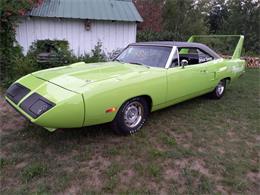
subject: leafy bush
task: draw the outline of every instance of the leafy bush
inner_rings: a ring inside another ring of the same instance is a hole
[[[105,54],[102,50],[102,43],[99,41],[98,41],[94,48],[95,49],[92,49],[90,54],[85,54],[80,56],[75,60],[78,61],[82,61],[86,63],[89,63],[102,62],[106,61],[106,57],[107,58]]]
[[[0,85],[3,86],[8,85],[10,82],[11,79],[12,81],[15,74],[14,69],[15,64],[16,66],[17,60],[18,60],[24,57],[24,56],[22,53],[22,48],[18,45],[10,48],[6,48],[6,50],[9,50],[8,53],[13,53],[11,54],[13,55],[8,58],[0,58],[0,78],[1,80]],[[2,56],[5,52],[0,52]]]
[[[38,40],[32,43],[28,52],[27,56],[31,56],[30,57],[35,59],[37,63],[37,66],[41,69],[49,68],[68,64],[74,61],[75,61],[75,56],[73,55],[71,50],[69,50],[69,45],[68,41],[64,40],[51,40],[47,39],[45,40]],[[40,60],[41,56],[41,54],[46,54],[44,58],[44,60]]]
[[[1,0],[0,13],[0,69],[0,82],[2,86],[12,78],[14,61],[15,61],[17,57],[21,57],[22,54],[20,46],[16,46],[15,31],[15,27],[18,21],[18,18],[23,15],[34,6],[42,3],[42,0],[25,0],[21,1],[5,0]]]
[[[102,62],[106,61],[107,57],[102,50],[102,43],[98,42],[90,54],[86,54],[76,57],[69,48],[69,43],[64,40],[45,40],[40,40],[33,42],[26,56],[22,55],[22,47],[18,46],[11,48],[15,50],[14,54],[8,63],[10,64],[8,71],[1,71],[5,76],[4,80],[1,82],[1,86],[5,88],[12,84],[14,81],[23,76],[38,70],[45,69],[53,67],[62,66],[73,63],[81,61],[88,63]],[[46,60],[42,61],[38,57],[43,53],[48,53]],[[50,58],[48,57],[50,54]]]
[[[15,78],[14,79],[20,78],[21,77],[25,75],[36,71],[40,69],[37,66],[35,59],[29,56],[25,56],[25,57],[17,59],[16,61],[16,65],[14,66],[13,70],[15,74]]]
[[[117,50],[113,50],[113,51],[108,53],[107,58],[109,61],[112,60],[118,56],[122,51],[122,49],[115,49]]]
[[[1,84],[2,87],[6,87],[12,84],[13,82],[14,81],[21,77],[25,75],[33,72],[39,70],[39,69],[37,66],[36,60],[33,58],[29,56],[20,56],[22,57],[18,57],[11,59],[12,63],[11,70],[8,71],[11,73],[7,74],[6,74],[5,78]]]

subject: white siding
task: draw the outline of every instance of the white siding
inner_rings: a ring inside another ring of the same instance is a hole
[[[106,53],[111,52],[114,50],[119,49],[126,47],[130,43],[136,42],[136,23],[130,22],[122,22],[100,21],[91,21],[91,30],[86,32],[84,24],[84,20],[74,19],[43,18],[23,18],[19,24],[16,29],[16,38],[18,42],[23,48],[25,54],[29,48],[33,41],[37,40],[48,39],[54,40],[55,39],[62,40],[64,39],[68,41],[70,45],[70,49],[73,49],[74,54],[79,55],[86,53],[90,53],[99,40],[102,42],[102,48]]]

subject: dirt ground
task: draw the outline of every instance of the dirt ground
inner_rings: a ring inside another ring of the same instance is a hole
[[[26,119],[17,112],[10,106],[7,104],[3,97],[4,96],[0,96],[0,119],[1,117],[0,124],[0,131],[1,135],[4,134],[8,133],[9,130],[18,130],[17,126],[18,127],[22,129],[25,127],[28,122]],[[12,116],[11,120],[10,121],[10,116]]]

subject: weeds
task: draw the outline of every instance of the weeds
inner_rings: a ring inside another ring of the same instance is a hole
[[[0,158],[0,167],[1,169],[5,167],[4,166],[8,164],[8,161],[5,159],[4,158]]]
[[[105,191],[109,191],[109,192],[113,191],[113,190],[118,182],[118,180],[117,176],[121,169],[121,168],[118,164],[114,164],[114,163],[107,169],[106,174],[108,178],[108,182],[107,182],[105,187]]]
[[[115,147],[109,148],[105,151],[105,155],[109,157],[112,156],[120,155],[119,154],[119,149],[118,149],[114,146]]]
[[[26,183],[36,177],[40,177],[45,175],[47,172],[47,166],[43,164],[35,163],[33,163],[23,169],[21,173],[22,180],[26,182]]]
[[[155,164],[151,164],[149,165],[148,165],[147,169],[148,175],[156,178],[160,176],[161,172],[161,170],[159,166],[160,165]]]

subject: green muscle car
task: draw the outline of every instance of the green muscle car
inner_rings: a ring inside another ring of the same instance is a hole
[[[225,91],[227,82],[231,83],[241,76],[245,69],[245,61],[240,59],[244,38],[243,36],[238,36],[239,40],[231,59],[224,59],[211,49],[204,44],[192,42],[196,36],[192,36],[188,42],[175,42],[171,41],[134,43],[129,45],[111,62],[86,64],[81,62],[65,66],[38,71],[23,77],[10,86],[5,96],[8,103],[33,123],[37,124],[51,131],[61,128],[75,128],[111,122],[113,128],[116,132],[124,134],[132,134],[139,130],[144,124],[148,117],[149,113],[203,94],[210,93],[212,97],[218,99],[222,97]]]

